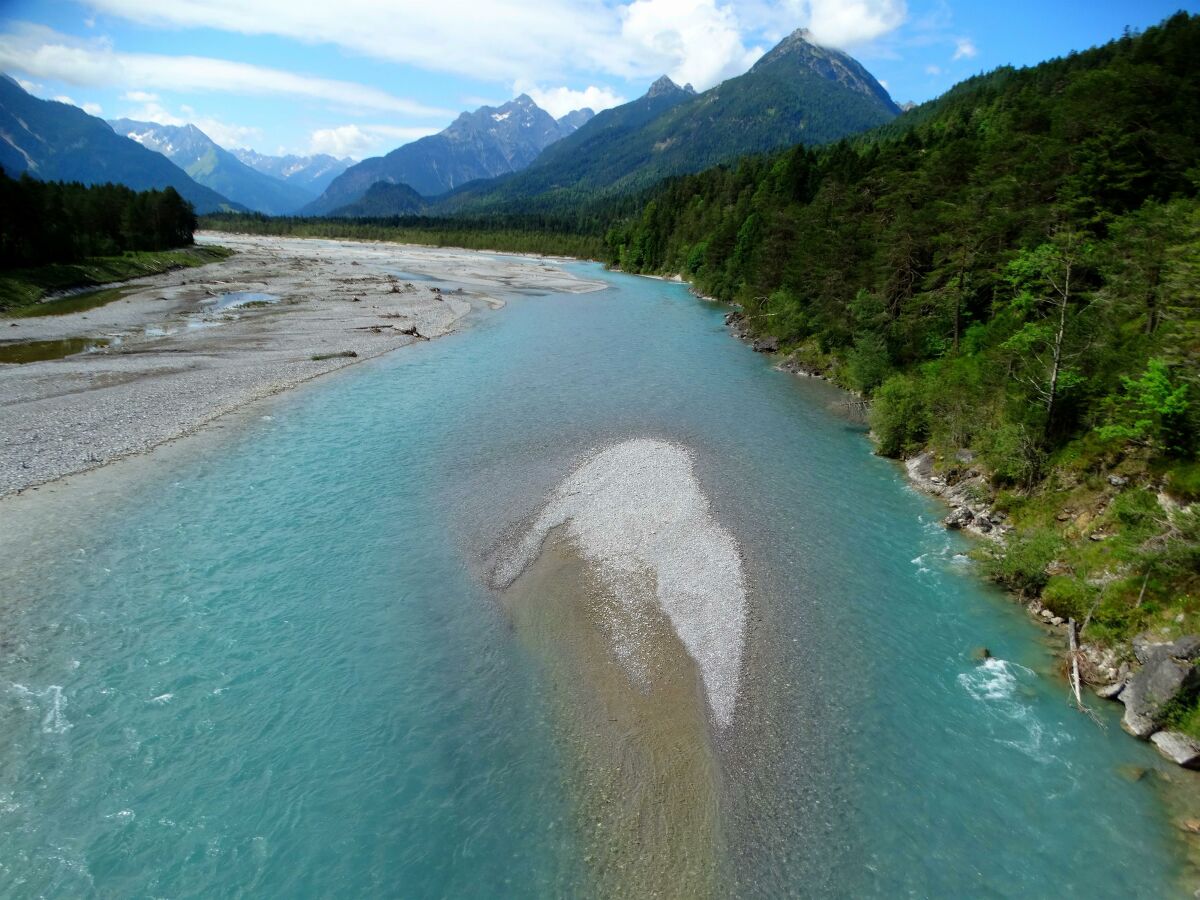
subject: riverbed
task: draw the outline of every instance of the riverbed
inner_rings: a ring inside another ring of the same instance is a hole
[[[508,260],[606,286],[589,294],[491,284],[504,309],[477,308],[451,335],[405,347],[243,408],[186,440],[3,501],[0,691],[0,879],[12,895],[507,896],[673,893],[650,877],[663,857],[683,875],[690,895],[1164,897],[1181,892],[1183,846],[1160,801],[1171,776],[1152,749],[1123,735],[1105,708],[1102,726],[1072,709],[1040,631],[972,573],[965,538],[943,531],[935,503],[913,492],[840,410],[841,396],[827,384],[786,375],[725,333],[722,307],[693,298],[682,285],[607,273],[592,264]],[[598,457],[631,443],[678,449],[703,512],[735,548],[745,596],[734,699],[717,701],[669,615],[648,619],[645,646],[665,675],[643,684],[619,664],[604,606],[612,581],[555,517],[541,519]],[[497,583],[495,562],[541,523],[551,529],[515,582]]]

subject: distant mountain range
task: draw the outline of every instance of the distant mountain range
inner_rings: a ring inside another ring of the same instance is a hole
[[[243,208],[218,192],[198,183],[168,158],[116,133],[106,122],[66,103],[42,100],[27,93],[11,77],[0,75],[0,166],[13,178],[25,173],[41,180],[79,181],[88,184],[111,182],[123,184],[138,190],[172,186],[201,213]]]
[[[714,164],[799,143],[814,145],[828,143],[891,121],[901,111],[875,78],[848,54],[813,43],[808,32],[800,29],[785,39],[745,73],[700,94],[661,77],[644,96],[628,104],[602,112],[570,136],[548,147],[526,170],[497,180],[467,185],[444,198],[433,208],[443,212],[486,208],[568,198],[582,191],[605,193],[635,190],[671,175],[699,171]]]
[[[138,189],[173,185],[202,212],[243,207],[272,214],[383,216],[430,212],[439,214],[567,208],[583,194],[596,196],[636,191],[671,175],[700,171],[711,165],[796,144],[821,145],[886,123],[902,112],[879,82],[848,54],[815,44],[806,30],[789,35],[745,73],[700,94],[663,76],[641,98],[595,115],[585,108],[556,119],[524,94],[502,105],[463,113],[445,130],[356,164],[325,155],[271,157],[249,150],[225,151],[194,125],[173,126],[123,119],[107,124],[70,105],[33,98],[8,77],[0,78],[0,163],[12,176],[27,171],[42,179],[119,182]]]
[[[557,120],[524,94],[499,107],[484,106],[472,112],[464,112],[442,132],[407,144],[382,157],[368,159],[350,167],[332,182],[321,197],[302,211],[309,215],[327,215],[362,198],[373,184],[380,182],[407,185],[425,197],[435,196],[472,181],[518,171],[529,165],[548,146],[573,133],[593,117],[592,110],[577,110]]]
[[[249,149],[234,148],[229,151],[245,164],[260,172],[301,188],[310,193],[313,198],[319,196],[338,175],[355,163],[351,158],[339,159],[327,154],[319,154],[308,156],[289,155],[279,156],[268,156]]]
[[[174,126],[119,118],[108,123],[117,133],[167,157],[196,181],[253,210],[275,215],[293,213],[314,198],[312,192],[256,170],[220,146],[194,125]]]

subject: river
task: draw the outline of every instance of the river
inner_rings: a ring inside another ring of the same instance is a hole
[[[972,573],[966,540],[939,527],[940,508],[907,487],[895,465],[874,456],[862,428],[842,416],[832,387],[784,374],[724,332],[721,307],[695,299],[681,286],[569,263],[566,268],[610,286],[591,294],[508,294],[506,309],[478,312],[461,332],[352,367],[234,416],[227,427],[45,492],[39,527],[5,536],[0,633],[0,888],[3,896],[586,896],[639,850],[624,845],[597,859],[581,807],[581,754],[556,698],[561,676],[488,587],[487,565],[499,542],[523,525],[587,452],[640,437],[686,448],[715,518],[740,546],[749,599],[743,674],[733,723],[712,733],[718,783],[713,893],[738,896],[1161,897],[1176,891],[1182,855],[1156,790],[1154,750],[1123,735],[1107,708],[1100,725],[1072,709],[1039,629]]]

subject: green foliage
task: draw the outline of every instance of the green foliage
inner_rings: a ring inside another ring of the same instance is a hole
[[[984,565],[985,569],[992,578],[1012,590],[1029,597],[1037,596],[1049,580],[1046,569],[1062,549],[1062,539],[1050,529],[1037,529],[1030,532],[1010,542],[1004,553],[987,559]]]
[[[1185,382],[1173,382],[1168,366],[1161,358],[1151,358],[1141,378],[1122,377],[1123,392],[1118,401],[1110,423],[1097,429],[1102,438],[1136,443],[1176,453],[1186,452],[1186,447],[1191,441],[1187,431],[1190,406],[1189,385]]]
[[[1110,516],[1117,522],[1128,529],[1143,530],[1161,524],[1163,517],[1163,512],[1155,496],[1150,491],[1134,489],[1123,491],[1114,498],[1109,510]]]
[[[193,246],[176,250],[154,251],[128,251],[120,256],[90,257],[75,263],[57,263],[35,268],[7,270],[0,274],[0,311],[15,317],[50,315],[81,311],[103,305],[121,296],[123,289],[102,290],[50,301],[41,301],[47,293],[120,281],[161,273],[174,269],[196,267],[228,257],[233,252],[225,248],[209,246]]]
[[[598,235],[577,232],[562,225],[532,217],[528,219],[510,218],[467,220],[393,216],[385,219],[334,219],[287,217],[269,217],[259,214],[222,213],[201,217],[201,228],[223,232],[384,241],[473,249],[560,255],[594,259],[600,257],[603,239]]]
[[[1200,500],[1200,462],[1193,461],[1185,463],[1177,463],[1168,470],[1166,480],[1166,490],[1173,497],[1183,502],[1191,503]]]
[[[999,484],[1029,486],[1040,472],[1044,456],[1035,439],[1024,425],[1018,422],[1004,422],[995,427],[981,432],[977,439],[977,445],[995,481]]]
[[[136,192],[124,186],[111,184],[87,186],[77,183],[41,182],[26,175],[15,181],[0,171],[0,269],[26,268],[56,263],[73,263],[90,256],[113,256],[132,250],[160,250],[192,244],[196,221],[193,209],[173,188]]]
[[[1048,581],[1042,591],[1042,599],[1045,606],[1057,615],[1066,618],[1074,617],[1078,621],[1084,620],[1091,609],[1099,592],[1084,580],[1071,576],[1052,576]]]
[[[863,332],[856,340],[846,359],[846,378],[851,386],[868,394],[881,384],[891,369],[890,356],[885,339],[878,334],[871,332]]]
[[[884,456],[899,457],[921,446],[928,436],[928,415],[918,380],[910,376],[896,375],[884,382],[877,392],[870,410],[870,425],[879,443],[879,452]]]

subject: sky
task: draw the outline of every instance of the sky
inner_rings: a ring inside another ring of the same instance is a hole
[[[637,97],[662,73],[702,90],[747,70],[759,56],[796,28],[807,27],[818,42],[848,51],[869,69],[899,103],[929,100],[964,78],[1005,64],[1028,65],[1117,38],[1125,28],[1144,29],[1180,9],[1200,12],[1200,2],[1142,0],[722,0],[295,0],[0,0],[0,68],[37,96],[73,103],[94,115],[198,126],[224,147],[250,147],[263,153],[328,153],[362,159],[443,129],[462,110],[498,104],[524,92],[557,117],[585,105],[597,111]]]

